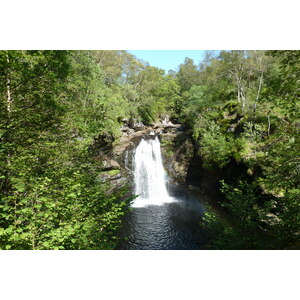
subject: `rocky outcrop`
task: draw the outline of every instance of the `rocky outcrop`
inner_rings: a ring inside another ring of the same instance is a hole
[[[177,132],[171,131],[164,134],[160,135],[162,154],[163,156],[164,166],[167,171],[169,176],[173,182],[177,182],[182,184],[186,184],[187,174],[190,162],[194,154],[194,148],[190,138],[187,132]]]
[[[116,189],[126,184],[133,185],[132,163],[133,151],[143,137],[150,137],[158,134],[161,141],[161,146],[164,166],[172,183],[184,185],[194,190],[203,191],[203,189],[210,189],[216,183],[214,177],[202,168],[202,163],[196,152],[191,135],[181,124],[174,124],[166,119],[161,122],[145,125],[139,122],[135,123],[124,122],[121,128],[122,135],[118,142],[114,144],[110,151],[106,151],[101,158],[102,163],[101,172],[98,179],[103,182],[108,182]],[[107,139],[110,143],[111,139],[107,138]]]
[[[172,182],[176,184],[184,185],[190,189],[209,195],[213,197],[218,197],[219,176],[208,170],[203,168],[203,164],[201,159],[197,152],[197,148],[194,144],[191,134],[185,130],[180,131],[171,131],[160,135],[164,166]]]
[[[103,159],[103,163],[102,170],[104,171],[119,170],[121,169],[120,165],[117,161],[107,158],[104,161]]]
[[[193,144],[191,136],[187,130],[180,124],[174,124],[166,118],[161,122],[154,123],[146,125],[139,123],[132,126],[125,124],[121,127],[122,134],[121,138],[111,152],[111,157],[118,161],[121,166],[126,169],[128,180],[132,182],[132,174],[128,175],[128,171],[132,168],[132,160],[133,152],[137,145],[143,137],[148,137],[156,135],[160,137],[163,158],[164,166],[169,176],[171,182],[179,184],[183,184],[191,188],[196,189],[199,184],[198,172],[201,166],[199,160],[196,160],[195,148]]]
[[[104,183],[108,183],[108,190],[106,191],[108,194],[112,192],[113,191],[117,191],[125,186],[127,182],[127,177],[122,170],[111,170],[109,171],[105,171],[99,172],[99,173],[96,179],[99,182]]]
[[[124,125],[121,127],[122,135],[119,141],[114,147],[111,152],[111,156],[118,159],[123,156],[126,151],[131,150],[138,144],[140,140],[143,136],[160,134],[161,135],[173,132],[174,133],[181,132],[183,129],[180,124],[173,124],[169,122],[165,124],[163,123],[154,123],[147,125],[140,123],[136,124],[131,127],[128,125]]]
[[[115,141],[111,147],[112,139],[109,137],[105,137],[104,142],[98,139],[97,143],[105,146],[105,151],[99,151],[98,154],[99,161],[101,161],[101,171],[97,179],[102,182],[108,182],[115,190],[121,187],[126,183],[130,185],[133,183],[132,164],[133,151],[143,137],[150,137],[155,135],[159,135],[163,139],[162,137],[174,137],[185,131],[180,124],[173,124],[169,121],[154,123],[145,125],[140,122],[128,122],[125,120],[121,129],[122,136],[116,144]],[[175,167],[174,173],[180,169],[179,163],[176,169]],[[101,150],[101,147],[97,148]]]

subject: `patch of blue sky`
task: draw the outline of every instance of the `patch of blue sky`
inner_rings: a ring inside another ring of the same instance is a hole
[[[128,50],[128,52],[136,56],[137,58],[147,62],[151,65],[162,69],[166,71],[166,74],[170,70],[176,71],[179,65],[184,62],[185,58],[188,57],[194,60],[194,63],[197,65],[204,59],[206,50]]]

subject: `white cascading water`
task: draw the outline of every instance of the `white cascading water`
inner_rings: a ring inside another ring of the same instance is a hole
[[[172,202],[173,200],[169,195],[166,186],[166,174],[163,167],[161,153],[160,142],[157,136],[153,139],[146,140],[142,139],[135,151],[133,162],[134,176],[135,190],[135,194],[139,196],[135,200],[132,206],[135,207],[143,207],[149,205],[160,205],[167,202]]]

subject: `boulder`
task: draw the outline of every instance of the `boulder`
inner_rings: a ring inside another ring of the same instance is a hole
[[[102,170],[105,171],[115,170],[119,170],[121,169],[120,164],[116,161],[111,159],[107,159],[102,162],[103,163]]]
[[[128,123],[128,127],[130,128],[139,131],[137,130],[141,130],[145,128],[145,125],[140,121],[136,119],[130,119]]]

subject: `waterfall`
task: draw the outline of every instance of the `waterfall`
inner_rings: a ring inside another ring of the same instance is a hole
[[[163,167],[161,153],[160,142],[157,136],[153,140],[153,138],[147,140],[143,139],[141,141],[137,147],[133,159],[134,182],[135,188],[134,193],[139,196],[135,200],[133,204],[134,207],[143,207],[147,205],[160,205],[166,202],[170,202],[174,200],[169,196],[166,186],[166,174]]]

